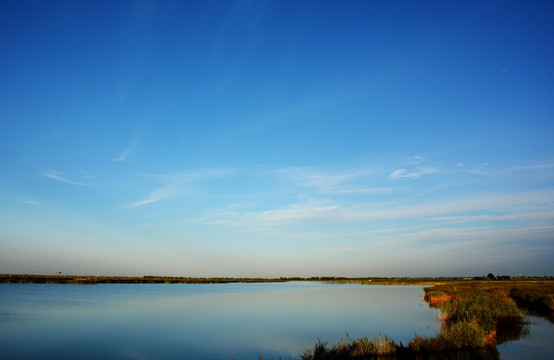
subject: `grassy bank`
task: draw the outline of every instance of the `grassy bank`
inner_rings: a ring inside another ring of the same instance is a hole
[[[456,282],[425,288],[425,300],[433,307],[440,309],[442,323],[441,330],[435,337],[421,337],[416,335],[408,344],[397,343],[388,337],[380,335],[377,339],[347,339],[332,346],[319,341],[312,349],[308,349],[301,357],[304,360],[357,359],[498,359],[496,346],[504,342],[518,339],[528,331],[524,319],[524,315],[539,314],[552,320],[554,292],[554,281],[471,281],[466,283]]]
[[[533,315],[537,315],[545,317],[549,319],[549,321],[554,323],[554,282],[550,282],[548,283],[523,283],[511,288],[509,294],[514,300],[520,308]]]

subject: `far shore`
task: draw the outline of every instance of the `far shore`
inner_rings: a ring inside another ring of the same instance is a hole
[[[357,283],[365,285],[419,285],[423,286],[449,284],[479,281],[498,281],[502,282],[511,281],[531,281],[554,280],[554,276],[532,277],[527,276],[521,277],[500,276],[496,277],[415,277],[338,277],[323,276],[319,277],[294,277],[262,278],[202,277],[145,276],[113,276],[81,275],[59,274],[55,275],[33,274],[0,274],[0,283],[37,283],[60,284],[107,284],[111,283],[130,284],[214,284],[237,283],[258,283],[304,281],[311,281],[341,283]]]

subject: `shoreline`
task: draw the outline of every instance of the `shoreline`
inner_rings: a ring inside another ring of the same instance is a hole
[[[334,283],[357,283],[363,285],[407,285],[430,286],[453,284],[486,283],[499,283],[504,284],[512,282],[519,283],[523,282],[544,281],[554,280],[554,276],[532,277],[522,277],[512,278],[505,276],[500,279],[490,279],[462,277],[346,277],[293,277],[263,278],[255,277],[251,278],[231,277],[183,277],[161,276],[110,276],[70,275],[18,274],[0,274],[0,283],[36,283],[59,284],[108,284],[112,283],[127,284],[215,284],[238,283],[266,283],[300,281],[314,281]]]

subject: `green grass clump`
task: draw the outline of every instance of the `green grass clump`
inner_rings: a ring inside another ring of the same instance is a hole
[[[509,297],[507,291],[501,288],[491,287],[493,288],[477,288],[457,289],[457,292],[451,290],[452,299],[432,306],[438,307],[441,311],[447,328],[455,324],[464,323],[468,323],[474,320],[482,330],[489,334],[495,331],[499,327],[507,324],[522,321],[522,313],[513,299]]]
[[[307,350],[299,357],[303,360],[348,360],[353,359],[357,360],[366,359],[382,360],[427,359],[456,359],[460,360],[489,359],[499,360],[499,355],[494,346],[481,346],[487,334],[479,325],[476,320],[467,322],[461,322],[447,328],[435,337],[420,337],[416,335],[412,341],[406,346],[380,334],[377,338],[371,339],[367,338],[341,341],[336,345],[329,347],[327,342],[318,341],[313,348]]]
[[[511,288],[509,294],[511,298],[513,298],[520,307],[531,312],[532,313],[545,316],[552,322],[554,318],[553,314],[554,310],[554,284],[545,283],[540,285],[524,284],[519,284]]]
[[[445,352],[455,350],[474,350],[481,349],[486,342],[487,336],[486,332],[474,318],[473,320],[457,322],[445,328],[435,337],[420,337],[416,335],[409,343],[409,348],[415,352],[421,353],[430,352]]]
[[[345,341],[339,341],[339,343],[329,348],[325,342],[318,341],[313,348],[305,351],[301,356],[301,360],[317,360],[340,359],[389,359],[396,358],[397,351],[403,347],[397,344],[391,339],[380,334],[378,338],[371,339],[367,338],[359,339],[348,339]]]

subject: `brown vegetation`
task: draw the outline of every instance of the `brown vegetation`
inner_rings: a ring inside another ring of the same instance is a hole
[[[421,337],[416,335],[407,345],[395,343],[392,339],[380,335],[378,339],[365,339],[347,340],[329,348],[326,343],[320,342],[300,356],[304,360],[359,359],[498,359],[497,345],[507,341],[513,341],[528,333],[528,329],[523,317],[529,308],[538,309],[548,312],[547,317],[552,318],[552,302],[554,291],[554,281],[531,282],[511,281],[465,281],[425,288],[425,299],[433,307],[440,309],[442,322],[441,331],[434,337]],[[519,304],[525,304],[524,309]]]

